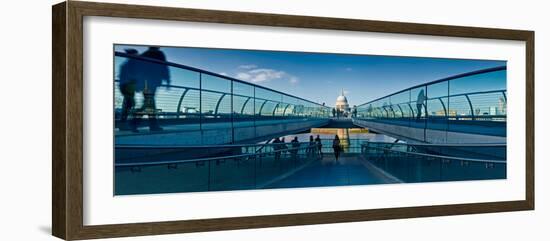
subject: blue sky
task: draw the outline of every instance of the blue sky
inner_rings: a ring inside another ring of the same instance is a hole
[[[491,67],[506,65],[506,61],[430,58],[362,55],[336,54],[292,52],[218,49],[202,48],[170,47],[162,47],[169,61],[202,69],[232,77],[290,94],[319,103],[325,103],[331,107],[343,88],[351,106],[361,104],[366,102],[415,85],[458,74]],[[141,52],[145,51],[147,47],[139,46],[115,45],[115,51],[122,51],[127,48],[133,48]]]

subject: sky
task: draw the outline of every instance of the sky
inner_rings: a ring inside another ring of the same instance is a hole
[[[276,90],[319,103],[325,103],[329,106],[333,106],[337,97],[343,90],[351,106],[358,105],[412,86],[454,75],[481,69],[506,65],[506,61],[488,60],[476,60],[387,56],[338,54],[272,51],[176,47],[160,47],[166,56],[168,61],[210,71]],[[147,46],[125,45],[115,45],[115,51],[123,51],[128,48],[137,49],[140,53],[146,50]]]

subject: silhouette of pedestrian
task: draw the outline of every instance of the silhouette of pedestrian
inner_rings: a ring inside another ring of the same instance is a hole
[[[338,136],[339,135],[335,135],[332,146],[334,151],[335,159],[337,162],[341,151],[340,140]]]
[[[295,136],[291,142],[291,144],[292,150],[290,151],[293,159],[296,163],[298,160],[298,148],[300,147],[300,143],[297,136]]]
[[[122,110],[120,120],[121,122],[119,126],[119,130],[132,130],[133,132],[137,132],[137,127],[131,123],[127,123],[128,116],[131,111],[135,106],[135,100],[136,84],[138,81],[139,72],[138,74],[139,66],[138,60],[133,58],[129,58],[120,66],[119,77],[119,89],[123,96]],[[125,53],[132,55],[137,55],[138,51],[134,49],[125,49]]]
[[[422,109],[424,105],[424,102],[426,98],[424,91],[422,88],[418,95],[417,100],[417,105],[416,103],[417,109],[417,120],[421,118],[422,113]]]
[[[336,109],[334,108],[332,108],[332,116],[335,117],[336,117]]]
[[[164,81],[169,85],[171,81],[170,77],[170,73],[167,65],[158,63],[142,61],[143,65],[141,70],[143,81],[138,87],[143,87],[144,103],[140,111],[143,114],[147,114],[149,121],[149,129],[152,131],[159,131],[163,130],[158,123],[156,111],[157,112],[155,101],[155,96],[156,90],[162,83]],[[140,55],[143,57],[161,61],[166,61],[166,57],[159,47],[149,47],[147,51],[144,52]]]
[[[319,135],[317,135],[315,139],[315,141],[317,145],[318,154],[319,154],[321,158],[323,158],[322,147],[322,143]]]
[[[315,151],[315,143],[313,135],[310,135],[309,140],[308,149],[307,147],[307,152],[308,156],[313,156]]]
[[[283,155],[284,155],[288,148],[286,144],[285,143],[285,139],[283,136],[281,139],[280,148],[281,152],[279,152]]]
[[[278,150],[281,150],[280,146],[281,146],[280,144],[281,142],[279,138],[277,136],[277,139],[276,137],[272,143],[275,145],[273,145],[273,149],[275,154],[275,159],[276,161],[280,160],[281,152]]]

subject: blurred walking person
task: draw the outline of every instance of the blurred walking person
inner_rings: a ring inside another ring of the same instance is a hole
[[[155,96],[157,88],[165,81],[168,86],[171,81],[168,66],[164,64],[151,62],[142,61],[143,65],[141,70],[143,79],[143,82],[138,86],[143,88],[144,103],[140,111],[142,115],[147,113],[149,122],[149,129],[152,131],[162,131],[163,129],[159,125],[156,114],[157,111],[155,101]],[[166,61],[166,57],[159,47],[149,47],[147,51],[144,52],[139,56],[151,59],[158,60],[164,62]]]
[[[135,99],[136,85],[138,81],[139,72],[138,60],[130,57],[120,66],[119,77],[118,79],[119,83],[119,89],[123,96],[123,100],[119,126],[118,125],[119,130],[130,130],[134,132],[138,132],[137,127],[134,122],[128,123],[127,120],[130,113],[135,106]],[[125,49],[126,54],[133,55],[137,55],[138,51],[134,49]]]

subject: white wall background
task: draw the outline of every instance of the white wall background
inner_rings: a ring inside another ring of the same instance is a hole
[[[544,136],[550,133],[545,121],[550,115],[546,113],[544,103],[550,103],[548,92],[550,71],[545,67],[550,65],[550,29],[547,23],[550,19],[549,6],[543,1],[472,1],[468,0],[454,1],[419,0],[413,1],[388,0],[367,2],[346,0],[331,1],[299,0],[258,1],[246,0],[222,1],[206,0],[196,1],[172,0],[158,1],[135,0],[122,2],[160,4],[171,6],[323,16],[398,21],[536,30],[536,134],[536,211],[397,220],[276,228],[128,238],[120,240],[265,240],[413,240],[549,240],[548,223],[550,219],[550,178],[546,173],[550,168],[545,151],[548,142]],[[0,120],[0,240],[57,240],[49,234],[51,229],[51,77],[51,5],[58,1],[11,1],[4,3],[0,12],[0,31],[1,35],[0,102],[2,112]]]

